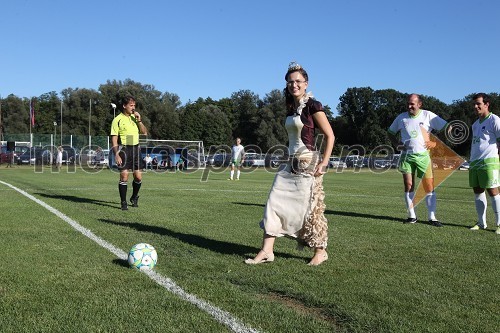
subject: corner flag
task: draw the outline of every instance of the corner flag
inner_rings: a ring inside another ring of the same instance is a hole
[[[423,128],[421,128],[424,139],[435,142],[436,146],[430,150],[431,163],[427,168],[432,168],[434,181],[434,189],[436,189],[463,164],[465,160],[433,134],[428,132]],[[425,198],[426,194],[421,180],[415,192],[415,196],[413,200],[413,205],[416,206]]]

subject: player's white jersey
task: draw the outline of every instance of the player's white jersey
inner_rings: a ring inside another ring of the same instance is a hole
[[[447,125],[446,121],[431,111],[420,109],[417,115],[413,116],[408,112],[404,112],[398,115],[391,125],[388,130],[391,134],[396,135],[400,131],[401,140],[404,144],[407,154],[421,153],[426,152],[425,141],[429,140],[428,133],[434,130],[440,131]]]
[[[231,159],[234,160],[241,160],[244,153],[244,146],[242,145],[233,145],[232,150],[232,154]]]
[[[497,115],[490,113],[486,118],[481,121],[480,119],[476,120],[472,126],[472,132],[473,136],[471,146],[470,162],[481,160],[484,160],[488,158],[494,158],[499,156],[498,152],[497,143],[500,139],[500,119]]]

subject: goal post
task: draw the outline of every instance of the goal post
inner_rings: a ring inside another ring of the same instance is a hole
[[[141,138],[140,142],[142,158],[148,154],[153,158],[156,157],[158,163],[166,168],[176,167],[180,162],[183,169],[202,169],[206,167],[206,162],[203,141],[173,140],[151,139]]]

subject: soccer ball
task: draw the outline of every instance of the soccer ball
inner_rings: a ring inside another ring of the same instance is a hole
[[[138,243],[133,246],[130,250],[128,256],[128,262],[131,267],[141,270],[149,270],[153,268],[157,263],[157,253],[154,247],[149,244],[145,243]]]

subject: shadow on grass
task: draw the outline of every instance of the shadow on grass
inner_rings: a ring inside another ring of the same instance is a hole
[[[471,194],[472,192],[471,187],[463,186],[447,186],[441,185],[442,187],[450,189],[461,189],[463,190],[470,191]]]
[[[392,216],[378,215],[368,214],[353,212],[349,212],[334,210],[325,210],[325,214],[341,216],[356,217],[373,219],[382,220],[386,220],[393,221],[401,223],[403,221],[401,218],[397,218]]]
[[[354,217],[366,218],[382,220],[387,220],[391,221],[402,222],[403,220],[399,218],[397,218],[390,216],[376,215],[370,214],[366,214],[354,212],[346,212],[331,210],[325,210],[325,214]],[[235,204],[245,206],[253,206],[265,208],[265,204],[259,204],[240,202],[233,202],[233,204]]]
[[[350,212],[334,210],[325,210],[325,215],[343,216],[352,217],[380,220],[400,223],[404,222],[402,218],[398,218],[391,216],[381,215],[367,214],[355,212]],[[265,207],[265,204],[259,204],[240,202],[232,202],[235,204],[244,206],[248,206]],[[471,227],[458,224],[450,223],[444,221],[440,221],[446,226],[450,226],[463,228],[467,228]],[[419,224],[428,224],[426,220],[419,220]],[[490,230],[494,232],[496,230]]]
[[[129,265],[127,260],[117,258],[113,260],[113,263],[119,266],[125,267],[128,268],[131,266]]]
[[[265,206],[265,204],[256,204],[252,203],[238,202],[232,202],[232,204],[235,204],[245,206],[253,206],[260,207],[264,208]]]
[[[130,228],[142,232],[149,232],[164,236],[175,238],[187,244],[212,251],[227,255],[252,256],[256,255],[261,248],[258,248],[247,246],[241,244],[211,239],[198,235],[176,232],[163,227],[156,226],[152,226],[134,222],[120,222],[107,219],[99,219],[99,221],[110,224]],[[291,255],[286,253],[274,253],[283,258],[293,258],[304,259],[303,257]]]
[[[352,212],[346,212],[330,210],[325,210],[325,214],[328,214],[340,216],[356,217],[382,220],[386,220],[401,223],[403,222],[403,219],[390,216],[379,215],[367,214]],[[445,226],[449,226],[469,229],[471,226],[465,226],[461,224],[448,223],[447,221],[439,221]],[[429,225],[428,220],[420,220],[416,223],[420,224]],[[496,230],[490,230],[494,232]]]
[[[116,208],[117,208],[116,202],[110,201],[105,201],[87,198],[68,195],[52,195],[44,193],[34,193],[37,195],[48,198],[55,199],[63,200],[76,203],[85,203],[92,204],[109,207]]]

